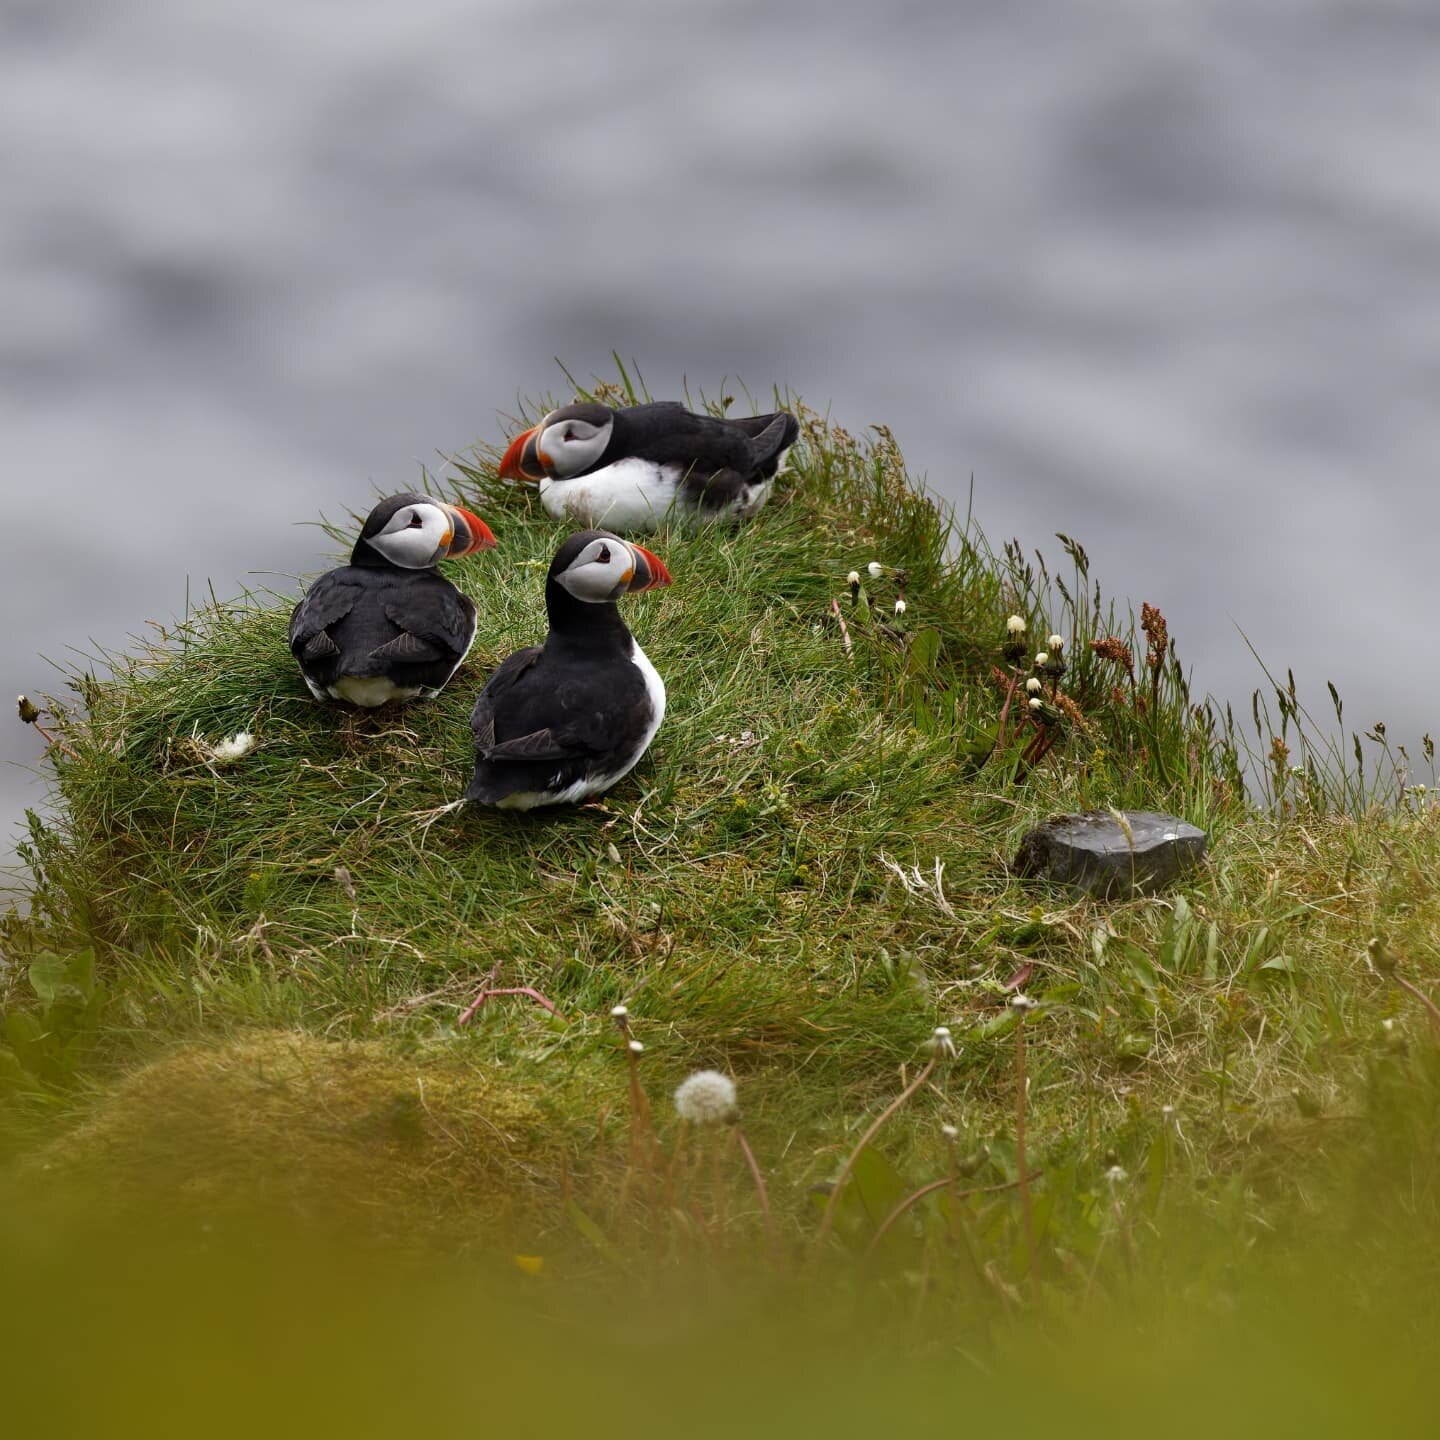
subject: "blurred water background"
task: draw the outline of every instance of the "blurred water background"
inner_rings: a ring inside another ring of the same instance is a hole
[[[420,464],[499,434],[518,396],[564,388],[554,356],[579,376],[611,372],[610,351],[634,358],[657,396],[740,377],[762,396],[778,382],[855,429],[884,421],[937,492],[974,507],[988,534],[1058,551],[1056,529],[1081,538],[1108,590],[1161,605],[1201,688],[1244,704],[1261,677],[1235,626],[1315,700],[1333,678],[1357,718],[1410,742],[1439,718],[1431,650],[1440,496],[1432,473],[1440,435],[1440,9],[1428,0],[1096,0],[1088,5],[788,0],[585,5],[566,0],[6,0],[0,12],[0,466],[6,524],[0,669],[11,694],[57,684],[41,653],[63,662],[176,614],[211,581],[222,596],[320,567],[327,542],[304,522],[416,481]],[[7,834],[41,787],[14,762],[0,769],[0,823]],[[10,720],[0,727],[0,759],[35,762],[39,739]]]

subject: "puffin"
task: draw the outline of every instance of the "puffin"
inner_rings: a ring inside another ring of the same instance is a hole
[[[569,536],[560,546],[547,573],[545,599],[549,628],[545,642],[513,653],[492,674],[478,698],[471,717],[476,766],[464,799],[500,808],[527,810],[542,806],[578,802],[608,790],[639,762],[664,718],[666,694],[662,680],[626,626],[616,603],[621,596],[671,584],[671,575],[659,556],[608,531],[591,529]]]
[[[320,701],[341,700],[368,709],[393,701],[436,696],[464,659],[476,632],[476,610],[472,602],[434,568],[437,561],[495,547],[495,537],[485,522],[471,512],[416,492],[387,496],[370,511],[347,564],[320,575],[293,610],[288,629],[289,645],[311,693]]]
[[[554,517],[629,533],[651,533],[667,520],[750,520],[765,505],[788,450],[800,434],[798,420],[788,412],[724,419],[695,413],[669,400],[616,409],[598,403],[580,402],[556,409],[511,441],[498,470],[502,478],[538,483],[542,506]]]

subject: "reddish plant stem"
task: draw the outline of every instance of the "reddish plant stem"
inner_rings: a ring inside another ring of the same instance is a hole
[[[844,1186],[860,1155],[889,1118],[915,1093],[924,1085],[936,1067],[937,1057],[932,1055],[918,1074],[880,1114],[866,1131],[845,1162],[829,1195],[815,1243],[817,1255],[828,1238],[832,1227],[835,1208]]]
[[[534,1000],[550,1013],[563,1020],[563,1016],[549,999],[532,987],[522,986],[491,989],[484,989],[461,1015],[457,1023],[460,1027],[468,1023],[488,999],[501,996],[522,995]]]
[[[870,1257],[893,1225],[911,1208],[924,1198],[942,1188],[952,1186],[952,1177],[948,1175],[938,1180],[930,1182],[916,1190],[896,1204],[877,1229],[866,1252],[866,1259]],[[972,1188],[964,1190],[951,1190],[955,1202],[977,1195],[999,1193],[1022,1187],[1043,1174],[1043,1170],[1037,1169],[1026,1176],[990,1186]]]
[[[1392,973],[1390,978],[1398,986],[1418,1000],[1425,1007],[1429,1021],[1433,1028],[1440,1033],[1440,1007],[1415,984],[1397,973]]]
[[[761,1172],[750,1145],[737,1124],[733,1130],[753,1178],[761,1206],[768,1242],[772,1250],[777,1242],[767,1189]]]
[[[853,659],[853,647],[847,624],[840,607],[838,600],[832,598],[831,605],[831,610],[838,622],[842,638],[843,645],[846,656]]]
[[[33,727],[47,743],[47,749],[57,748],[73,760],[79,761],[78,753],[57,737],[52,735],[37,721],[31,721]]]
[[[1000,751],[1004,747],[1006,726],[1009,710],[1020,679],[1020,672],[1017,668],[1012,674],[997,724],[996,750]]]
[[[1028,1085],[1026,1075],[1024,1034],[1025,1028],[1025,1017],[1023,1012],[1018,1016],[1016,1051],[1017,1108],[1016,1115],[1016,1159],[1023,1217],[1031,1270],[1033,1271],[1036,1257],[1036,1242],[1033,1212],[1028,1182],[1025,1127]]]

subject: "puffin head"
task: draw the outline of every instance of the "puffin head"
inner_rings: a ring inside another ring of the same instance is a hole
[[[579,600],[589,603],[613,602],[625,594],[671,585],[673,579],[662,560],[644,547],[605,531],[591,530],[569,536],[557,552],[549,572],[550,578]]]
[[[495,537],[483,520],[467,510],[418,493],[403,493],[388,497],[375,506],[365,521],[351,563],[363,563],[377,555],[392,564],[407,569],[429,568],[440,560],[469,554],[496,546]]]
[[[497,472],[503,478],[536,482],[547,477],[563,479],[579,474],[600,459],[609,443],[614,423],[614,411],[597,403],[576,403],[552,411],[535,426],[511,440]]]

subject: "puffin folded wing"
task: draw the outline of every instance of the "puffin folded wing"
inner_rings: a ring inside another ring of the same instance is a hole
[[[784,452],[794,444],[799,434],[799,423],[789,412],[777,412],[769,416],[753,417],[749,425],[743,426],[750,437],[752,462],[757,470],[768,478],[774,475]],[[753,428],[762,420],[770,422],[763,428]]]
[[[386,616],[402,633],[388,644],[399,646],[403,640],[428,647],[424,652],[418,649],[408,652],[403,647],[393,653],[395,659],[435,659],[463,657],[474,638],[476,623],[475,606],[446,581],[425,591],[425,605],[413,607],[390,601],[383,606]],[[375,654],[389,653],[385,646]]]
[[[338,652],[338,647],[328,632],[329,627],[343,619],[352,611],[362,592],[361,587],[322,576],[294,608],[288,628],[288,640],[291,651],[298,658],[322,659]]]
[[[408,631],[402,631],[399,635],[370,651],[370,659],[401,663],[414,662],[424,662],[453,659],[455,652],[452,647],[439,645],[421,636]]]
[[[563,760],[588,758],[601,753],[579,730],[572,727],[552,728],[548,727],[502,742],[491,742],[482,748],[477,737],[477,752],[490,762],[521,762]]]

